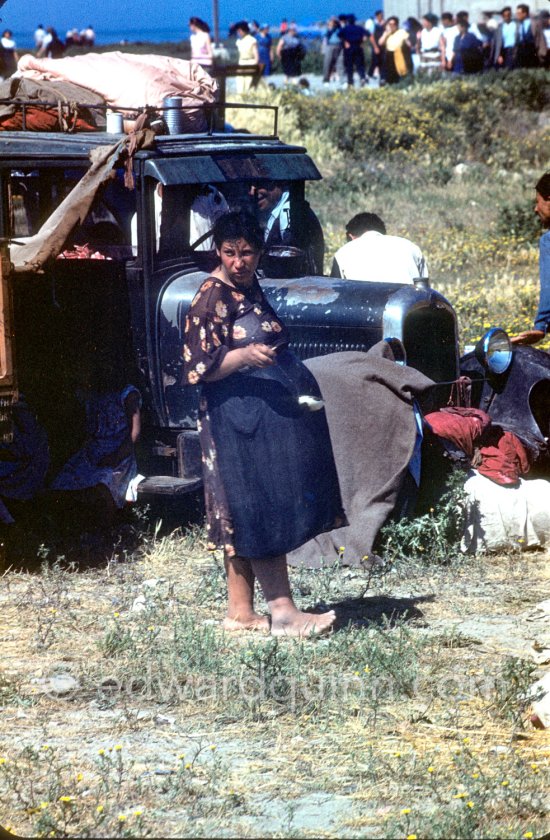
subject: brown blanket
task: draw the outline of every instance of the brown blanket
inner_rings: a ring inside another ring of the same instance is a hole
[[[19,130],[22,126],[22,116],[21,101],[26,103],[26,129],[48,131],[99,130],[105,127],[104,99],[99,95],[78,85],[60,80],[35,80],[11,77],[0,84],[0,128],[4,130]],[[34,105],[38,101],[52,104],[52,108]]]
[[[332,563],[339,558],[344,565],[359,565],[365,555],[371,554],[377,533],[393,511],[413,452],[417,431],[413,408],[413,398],[427,391],[434,383],[415,369],[395,363],[389,344],[382,340],[367,352],[342,352],[307,360],[307,365],[318,381],[325,403],[329,427],[339,478],[344,506],[350,525],[319,536],[290,554],[287,561],[291,564],[312,567]]]

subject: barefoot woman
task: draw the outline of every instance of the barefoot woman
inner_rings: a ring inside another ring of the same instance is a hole
[[[224,549],[228,588],[228,606],[225,629],[268,629],[275,635],[306,636],[327,631],[336,619],[333,611],[321,614],[299,612],[291,595],[285,554],[320,533],[345,523],[324,410],[310,411],[297,401],[299,396],[321,397],[316,380],[288,348],[286,331],[261,291],[255,273],[261,254],[263,234],[253,216],[231,212],[218,220],[213,234],[220,265],[202,285],[194,298],[187,318],[184,351],[184,376],[189,384],[201,383],[199,422],[210,547]],[[271,613],[271,621],[253,611],[254,579],[258,580]]]

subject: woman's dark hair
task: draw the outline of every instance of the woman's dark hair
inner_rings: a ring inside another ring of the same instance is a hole
[[[547,172],[540,178],[535,187],[536,191],[541,195],[544,200],[550,199],[550,172]]]
[[[220,217],[217,221],[212,232],[216,248],[220,249],[224,241],[234,242],[242,238],[258,251],[263,248],[264,240],[263,232],[256,218],[250,213],[246,211],[239,212],[230,212]]]
[[[243,20],[244,21],[240,21],[234,25],[234,30],[236,33],[239,29],[240,30],[246,33],[244,34],[249,34],[250,30],[250,28],[248,22]]]
[[[386,23],[389,23],[391,21],[395,21],[396,26],[399,26],[399,18],[396,16],[390,16],[386,21]]]
[[[435,27],[438,24],[439,20],[438,16],[433,13],[429,12],[425,13],[422,18],[426,20],[430,23]]]
[[[206,33],[210,33],[210,28],[208,24],[204,21],[198,17],[192,16],[194,17],[190,17],[189,22],[200,30]]]

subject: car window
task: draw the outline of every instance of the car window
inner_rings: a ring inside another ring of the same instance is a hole
[[[115,172],[115,177],[99,190],[86,217],[81,224],[74,228],[65,243],[63,251],[74,252],[77,248],[82,257],[97,253],[113,258],[131,256],[131,219],[135,211],[135,191],[126,189],[123,180],[123,170]],[[20,168],[11,170],[8,181],[9,219],[9,231],[12,238],[17,240],[36,235],[43,225],[76,185],[85,173],[85,169],[39,168]]]

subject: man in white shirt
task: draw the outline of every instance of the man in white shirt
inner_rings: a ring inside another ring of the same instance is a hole
[[[454,22],[453,14],[449,12],[443,12],[441,16],[442,31],[440,39],[441,61],[441,65],[442,69],[448,71],[452,70],[452,57],[454,50],[454,42],[459,33],[459,28]]]
[[[419,247],[408,239],[402,237],[387,235],[385,224],[375,213],[360,213],[351,219],[346,226],[347,243],[336,252],[332,267],[331,276],[373,282],[398,283],[411,283],[418,278],[427,279],[429,275],[426,261]]]

